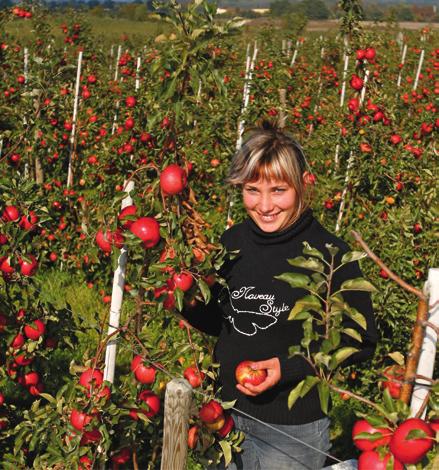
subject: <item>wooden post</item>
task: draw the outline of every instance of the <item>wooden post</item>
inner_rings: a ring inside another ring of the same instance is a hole
[[[401,391],[400,400],[407,404],[409,404],[413,388],[413,379],[416,373],[417,368],[423,342],[424,334],[425,330],[421,323],[426,321],[428,317],[428,311],[427,304],[424,300],[419,300],[417,312],[416,323],[412,332],[412,340],[410,352],[407,357],[405,374],[404,377],[404,382]]]
[[[186,470],[188,426],[189,413],[192,397],[192,388],[188,382],[184,379],[174,379],[167,384],[166,390],[164,414],[164,429],[161,470]]]

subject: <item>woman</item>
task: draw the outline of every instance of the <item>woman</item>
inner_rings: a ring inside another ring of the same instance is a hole
[[[227,401],[236,400],[235,426],[245,432],[246,438],[242,446],[242,452],[230,468],[282,470],[280,469],[319,469],[325,464],[325,454],[329,449],[329,420],[321,410],[316,388],[297,401],[290,411],[287,405],[288,395],[292,388],[308,375],[313,375],[313,368],[300,356],[288,357],[288,347],[300,344],[303,333],[302,322],[287,320],[289,313],[297,300],[304,296],[304,290],[293,289],[286,283],[275,279],[276,275],[295,270],[286,260],[302,255],[303,242],[307,242],[330,258],[325,245],[330,243],[340,248],[340,256],[349,249],[345,243],[324,229],[314,217],[308,205],[308,189],[310,176],[306,169],[306,160],[300,147],[292,138],[265,123],[262,128],[254,130],[232,160],[228,182],[242,190],[243,204],[249,217],[242,223],[235,225],[223,234],[222,241],[228,251],[238,251],[238,255],[224,264],[219,274],[225,279],[227,286],[215,285],[212,290],[212,298],[208,305],[199,305],[192,309],[185,309],[183,314],[193,326],[218,338],[215,349],[215,358],[220,364],[221,398]],[[349,292],[344,299],[363,314],[367,321],[367,330],[362,332],[363,342],[354,344],[359,350],[345,362],[351,364],[373,357],[377,336],[370,296],[362,292]],[[236,384],[235,367],[243,360],[251,360],[253,369],[267,369],[267,378],[258,386]],[[361,272],[357,263],[349,263],[337,271],[334,286],[335,290],[344,280],[360,277]],[[301,440],[305,445],[286,436],[285,433]],[[344,338],[343,342],[350,345],[355,340]]]

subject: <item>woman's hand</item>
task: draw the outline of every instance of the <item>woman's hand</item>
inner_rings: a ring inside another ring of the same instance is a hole
[[[262,393],[276,385],[280,381],[281,377],[281,370],[279,358],[275,357],[270,359],[262,361],[252,362],[251,369],[257,370],[262,369],[266,369],[267,375],[266,379],[260,384],[256,386],[247,383],[245,386],[238,384],[237,383],[236,387],[239,391],[248,396],[256,396]]]

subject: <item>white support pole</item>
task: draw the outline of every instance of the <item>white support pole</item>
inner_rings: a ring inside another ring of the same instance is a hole
[[[125,282],[127,261],[128,261],[128,247],[124,244],[121,250],[118,260],[118,265],[114,273],[109,322],[108,335],[112,334],[120,326],[120,314],[122,305]],[[114,375],[117,353],[117,342],[110,340],[107,345],[106,350],[104,374],[104,379],[113,383],[114,379]],[[129,193],[135,188],[134,180],[124,181],[124,190],[127,195],[122,201],[121,206],[121,210],[134,203]],[[138,76],[142,59],[138,56],[137,61],[136,77]],[[135,87],[137,93],[140,86],[140,80],[136,78]],[[133,160],[133,154],[129,159]]]
[[[140,87],[140,75],[139,75],[141,63],[141,59],[142,58],[138,57],[137,58],[136,75],[136,79],[135,86],[136,92]]]
[[[122,304],[125,282],[126,268],[128,256],[128,250],[126,245],[124,245],[121,250],[118,260],[118,266],[114,273],[112,294],[110,312],[108,335],[111,334],[119,328],[120,320],[120,315]],[[114,375],[116,359],[117,345],[116,340],[110,339],[107,344],[106,349],[104,375],[104,379],[110,382],[114,382]],[[134,183],[131,179],[124,189],[127,195],[122,202],[122,209],[132,204],[133,202],[131,196],[129,194],[134,187]]]
[[[427,326],[426,329],[417,369],[417,375],[421,375],[432,379],[433,375],[437,348],[438,335],[433,328]],[[429,311],[428,322],[439,328],[439,268],[429,268],[428,277],[424,290],[428,297]],[[426,397],[431,386],[431,383],[425,380],[417,379],[413,391],[411,402],[411,417],[415,416],[421,407]],[[425,418],[426,410],[425,410],[420,418]]]
[[[25,48],[24,49],[24,72],[25,82],[29,81],[28,80],[28,76],[29,58],[29,51],[27,47]]]
[[[299,44],[300,44],[298,40],[296,42],[295,48],[292,59],[290,63],[290,66],[291,68],[294,64],[296,60],[298,52]]]
[[[291,54],[291,50],[292,42],[291,40],[288,40],[287,45],[287,57],[289,58]]]
[[[76,131],[76,123],[78,106],[79,98],[79,92],[81,72],[83,51],[79,51],[78,58],[76,81],[73,113],[72,122],[72,128],[70,138],[70,148],[68,170],[67,183],[67,187],[71,186],[73,182],[72,160],[74,148],[74,143]]]
[[[413,87],[414,92],[417,89],[419,78],[423,63],[425,51],[426,50],[422,49],[419,61],[416,75]]]
[[[118,99],[115,106],[116,110],[113,119],[112,131],[111,133],[113,136],[116,130],[116,129],[118,117],[118,110],[120,105],[120,101]],[[119,66],[118,66],[121,54],[122,47],[120,44],[118,47],[117,57],[115,66],[115,70],[114,81],[117,82],[118,78],[118,74]]]
[[[115,70],[114,81],[116,81],[118,80],[119,62],[121,54],[122,47],[120,44],[118,47],[116,62],[115,66]]]
[[[401,67],[398,75],[397,86],[398,87],[400,87],[402,75],[402,67],[405,63],[405,61],[407,50],[407,44],[404,44],[401,61]]]
[[[349,64],[349,56],[346,51],[344,57],[344,65],[342,79],[342,89],[340,101],[340,107],[343,107],[344,103],[345,94],[346,86],[347,73]]]

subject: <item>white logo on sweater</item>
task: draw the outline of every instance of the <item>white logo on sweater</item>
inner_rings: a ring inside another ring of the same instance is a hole
[[[256,286],[242,286],[239,290],[229,291],[231,309],[232,307],[234,314],[226,317],[238,332],[247,336],[252,336],[256,334],[259,329],[264,330],[272,326],[277,322],[277,318],[282,312],[290,310],[290,307],[284,303],[280,306],[275,306],[275,296],[272,294],[260,294],[252,292]],[[240,310],[234,305],[233,300],[242,299],[246,301],[262,301],[257,309],[260,311],[248,310]]]

